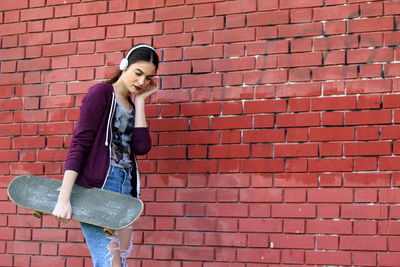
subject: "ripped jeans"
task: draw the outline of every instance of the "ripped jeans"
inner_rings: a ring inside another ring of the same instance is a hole
[[[81,223],[81,227],[88,247],[91,255],[94,267],[111,267],[115,252],[119,252],[122,267],[127,266],[125,262],[127,257],[129,256],[132,248],[132,240],[133,230],[132,226],[115,232],[112,236],[108,237],[106,235],[103,231],[103,228],[88,224]],[[108,175],[106,183],[103,189],[129,195],[132,189],[131,184],[131,176],[130,169],[127,169],[111,166]]]

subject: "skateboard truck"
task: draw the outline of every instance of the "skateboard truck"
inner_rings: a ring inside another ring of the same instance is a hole
[[[115,231],[115,230],[107,228],[104,228],[103,231],[108,237],[113,235]]]
[[[32,211],[32,215],[37,218],[41,218],[43,213],[39,211],[34,211],[36,210]]]
[[[115,230],[108,228],[104,228],[103,231],[107,236],[112,236],[114,234]],[[32,215],[36,218],[41,218],[43,214],[43,213],[39,211],[34,211],[36,210],[32,211]]]

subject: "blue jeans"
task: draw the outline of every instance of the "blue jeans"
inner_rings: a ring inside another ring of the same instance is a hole
[[[123,249],[120,242],[119,233],[121,231],[116,231],[113,236],[109,237],[103,232],[103,228],[88,224],[81,223],[81,227],[92,258],[94,267],[110,267],[114,256],[112,252],[119,250],[121,261],[121,266],[127,266],[125,262],[131,251],[132,243],[132,235],[133,231],[131,226],[127,228],[132,230],[130,231],[129,244]],[[106,182],[103,188],[105,190],[117,192],[124,194],[129,195],[132,189],[131,182],[131,176],[130,169],[127,169],[111,166],[108,175]]]

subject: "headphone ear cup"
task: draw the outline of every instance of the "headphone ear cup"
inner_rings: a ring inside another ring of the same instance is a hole
[[[120,70],[125,70],[128,66],[128,60],[125,58],[123,58],[120,63]]]

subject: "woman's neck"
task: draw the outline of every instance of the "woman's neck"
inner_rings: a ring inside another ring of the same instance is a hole
[[[130,93],[124,85],[118,81],[112,84],[114,89],[115,94],[120,98],[127,99],[129,98]]]

